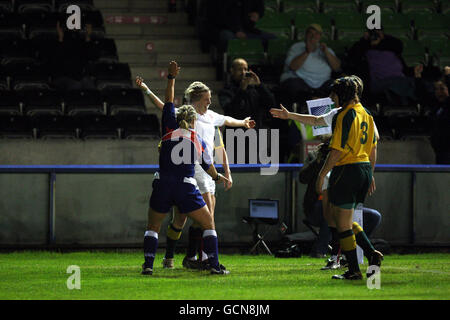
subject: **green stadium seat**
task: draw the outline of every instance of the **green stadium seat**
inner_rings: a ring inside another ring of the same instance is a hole
[[[281,11],[286,13],[293,12],[319,12],[319,9],[317,5],[317,1],[315,0],[301,0],[303,1],[295,0],[282,0],[281,5]]]
[[[429,38],[440,38],[447,39],[449,34],[450,24],[450,20],[448,15],[440,14],[415,13],[415,14],[408,15],[413,19],[416,32],[417,32],[417,38],[421,40]]]
[[[450,0],[441,0],[440,5],[440,12],[443,14],[449,14],[450,12]]]
[[[283,66],[288,51],[293,44],[297,42],[296,40],[284,39],[272,39],[268,41],[267,53],[267,57],[270,64],[274,66]]]
[[[345,57],[348,50],[352,47],[355,42],[356,41],[350,40],[330,40],[325,42],[329,48],[330,48],[335,52],[336,56],[340,58],[341,59]]]
[[[281,13],[273,12],[268,12],[256,23],[255,27],[263,31],[275,34],[279,37],[284,38],[291,38],[291,32],[292,14]]]
[[[280,0],[265,0],[264,3],[265,13],[272,12],[279,12],[279,8]]]
[[[358,4],[354,1],[329,0],[324,0],[322,1],[321,2],[321,8],[323,13],[331,14],[336,13],[359,13],[359,11]]]
[[[294,21],[296,32],[296,40],[300,40],[304,39],[304,34],[306,29],[310,24],[315,23],[320,24],[323,30],[323,35],[322,35],[324,39],[331,39],[332,37],[331,21],[331,17],[328,15],[320,13],[310,13],[302,12],[295,15]]]
[[[363,15],[359,14],[353,14],[335,13],[333,17],[334,24],[336,29],[337,39],[341,40],[342,39],[351,39],[356,40],[363,36],[363,34],[366,29],[366,21]]]
[[[449,65],[450,61],[450,43],[447,41],[443,41],[439,39],[427,39],[429,40],[424,40],[423,42],[428,51],[429,55],[432,60],[437,62],[436,65],[438,65],[442,67],[446,65]]]
[[[257,39],[233,39],[228,41],[227,56],[227,66],[236,58],[243,58],[247,61],[249,65],[262,65],[266,63],[265,54],[263,46],[261,40]],[[229,69],[225,65],[225,70]]]
[[[389,34],[401,39],[413,39],[413,34],[411,24],[411,18],[403,14],[397,13],[385,13],[387,14],[382,14],[382,18],[381,23],[384,29],[385,33]]]
[[[425,45],[421,42],[416,40],[405,40],[407,41],[403,41],[403,48],[402,57],[404,58],[405,62],[408,66],[413,66],[420,63],[425,63],[425,59],[426,49]]]
[[[407,14],[419,12],[420,13],[429,13],[427,14],[436,13],[437,11],[437,4],[435,0],[404,0],[400,2],[400,12]]]
[[[398,11],[397,5],[395,0],[363,0],[362,3],[361,9],[363,14],[367,13],[366,12],[367,7],[371,5],[376,5],[380,7],[382,16],[384,14],[386,14],[397,13]]]

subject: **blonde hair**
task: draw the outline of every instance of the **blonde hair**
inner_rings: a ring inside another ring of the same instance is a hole
[[[176,118],[176,120],[180,128],[185,129],[187,129],[186,130],[190,128],[190,123],[195,120],[196,120],[197,116],[197,114],[193,106],[189,105],[184,105],[177,109]]]
[[[184,98],[187,103],[191,103],[196,102],[200,100],[203,93],[207,92],[211,92],[211,90],[203,83],[198,81],[194,81],[196,82],[191,83],[184,93]]]

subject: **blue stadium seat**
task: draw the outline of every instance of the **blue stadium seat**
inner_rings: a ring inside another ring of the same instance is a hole
[[[36,137],[40,139],[70,139],[74,140],[78,138],[79,131],[76,120],[75,118],[68,116],[41,115],[40,115],[39,115],[31,119],[36,133]]]
[[[28,116],[47,115],[63,115],[62,98],[58,92],[54,90],[26,90],[20,92],[21,100],[24,104],[23,114]]]
[[[0,116],[0,138],[17,139],[31,139],[35,138],[35,136],[30,118],[25,116]]]
[[[117,121],[117,125],[121,130],[121,137],[124,139],[154,139],[160,137],[160,129],[158,117],[154,114],[132,115],[129,114],[125,115],[121,115],[116,117]]]
[[[88,114],[102,115],[106,115],[107,111],[105,102],[101,93],[99,90],[72,90],[65,93],[64,98],[65,109],[65,113],[70,116],[78,116]]]
[[[22,115],[22,104],[19,97],[15,91],[4,90],[0,90],[0,115]]]
[[[101,139],[119,139],[120,136],[117,124],[117,119],[114,117],[108,116],[104,116],[94,115],[96,116],[89,115],[78,118],[80,131],[79,133],[79,137],[84,140]]]
[[[128,89],[113,89],[103,90],[103,95],[108,107],[108,114],[112,115],[123,114],[145,114],[145,103],[143,94],[141,90],[136,88],[130,88]]]

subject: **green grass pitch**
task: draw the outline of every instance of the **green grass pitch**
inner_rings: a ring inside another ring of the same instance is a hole
[[[0,253],[0,299],[35,299],[44,300],[101,299],[200,300],[274,300],[325,299],[375,299],[379,300],[416,299],[448,300],[450,296],[450,255],[444,254],[386,255],[381,268],[380,289],[368,289],[366,279],[359,281],[339,281],[330,279],[332,275],[344,271],[320,271],[325,260],[306,257],[296,258],[276,258],[266,255],[253,256],[236,254],[232,255],[222,254],[219,259],[232,273],[225,276],[214,276],[205,271],[194,271],[184,269],[181,264],[183,255],[175,255],[175,270],[163,269],[161,265],[163,253],[159,251],[156,258],[153,276],[144,276],[140,274],[143,255],[142,251],[111,252],[85,252],[61,253],[38,251]],[[68,290],[67,281],[71,275],[66,271],[70,265],[80,266],[81,289]],[[360,269],[365,272],[367,264]]]

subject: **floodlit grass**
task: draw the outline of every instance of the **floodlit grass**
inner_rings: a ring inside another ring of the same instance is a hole
[[[232,273],[225,276],[214,276],[206,272],[186,270],[181,265],[183,255],[175,255],[175,269],[171,270],[163,269],[161,265],[163,254],[158,252],[155,262],[154,275],[144,276],[140,275],[143,253],[139,251],[117,252],[85,252],[63,253],[33,251],[0,254],[0,299],[127,299],[174,300],[264,300],[330,299],[441,299],[450,299],[450,256],[446,254],[386,255],[381,270],[381,289],[367,289],[366,280],[358,281],[341,281],[331,280],[332,275],[343,271],[321,271],[324,260],[305,257],[284,259],[267,256],[233,255],[220,255],[221,261]],[[81,289],[68,290],[66,281],[70,275],[66,271],[69,265],[78,265],[81,271]],[[361,269],[364,273],[368,265],[363,265]]]

